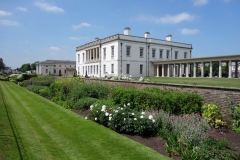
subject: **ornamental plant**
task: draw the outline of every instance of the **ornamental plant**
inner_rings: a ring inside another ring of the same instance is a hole
[[[218,105],[216,104],[210,103],[212,104],[206,104],[202,106],[202,114],[203,118],[207,120],[210,125],[215,128],[221,128],[227,125],[226,124],[223,120],[222,122],[222,114],[220,109]]]
[[[230,115],[231,113],[232,123],[232,129],[240,132],[240,103],[236,104],[235,105],[232,99],[230,99],[229,107]]]

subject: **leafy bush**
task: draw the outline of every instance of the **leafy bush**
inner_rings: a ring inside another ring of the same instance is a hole
[[[145,135],[156,135],[157,127],[154,120],[152,115],[148,117],[146,116],[144,112],[140,114],[131,110],[130,103],[129,103],[123,107],[119,107],[116,109],[111,108],[106,106],[106,105],[101,106],[95,104],[94,106],[92,105],[90,110],[91,110],[89,117],[99,123],[105,126],[107,126],[117,132],[124,133],[134,134]]]
[[[32,85],[37,85],[46,86],[50,86],[53,82],[54,84],[55,78],[54,76],[44,75],[38,75],[37,77],[33,77],[31,80]]]
[[[234,104],[232,100],[233,99],[231,99],[230,98],[229,109],[231,116],[233,123],[232,121],[232,126],[233,130],[239,131],[240,133],[240,103],[239,103],[236,105],[234,105]]]
[[[168,112],[175,114],[184,114],[197,113],[201,111],[201,107],[203,103],[203,99],[202,97],[198,95],[193,93],[179,92],[174,92],[170,90],[161,90],[157,88],[148,88],[140,90],[134,89],[136,88],[132,88],[114,87],[112,97],[115,104],[125,105],[127,102],[131,102],[131,107],[139,111],[144,110],[159,110],[161,109]]]
[[[202,116],[208,121],[211,126],[216,128],[223,127],[227,124],[223,121],[222,120],[222,114],[218,105],[216,104],[206,104],[202,106]]]
[[[21,85],[19,86],[26,87],[29,85],[29,80],[25,80],[19,83]]]
[[[31,91],[44,97],[49,98],[51,97],[50,89],[46,86],[33,86],[31,90]]]
[[[228,142],[225,140],[216,140],[210,137],[209,137],[200,142],[199,145],[192,147],[194,148],[189,148],[184,151],[182,155],[182,159],[185,160],[193,159],[198,160],[208,160],[212,159],[221,160],[239,160],[240,158],[240,153],[235,153],[228,148]]]
[[[98,100],[95,98],[87,97],[86,97],[79,99],[75,104],[74,102],[73,106],[69,106],[73,109],[82,110],[87,110],[90,106],[92,104],[96,101]]]

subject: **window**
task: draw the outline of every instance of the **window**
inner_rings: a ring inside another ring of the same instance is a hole
[[[114,46],[112,46],[111,48],[112,58],[114,55]]]
[[[126,67],[126,74],[130,74],[130,64],[127,64]]]
[[[53,66],[56,67],[56,65]]]
[[[152,58],[155,58],[155,49],[152,49]]]
[[[71,68],[71,65],[70,66]]]
[[[114,64],[111,64],[111,73],[114,73]]]
[[[80,67],[78,67],[78,74],[80,74]],[[83,66],[83,71],[84,71],[84,67]],[[83,73],[84,73],[84,72],[83,72]]]
[[[140,68],[140,74],[143,74],[143,65],[141,63]]]
[[[143,48],[140,48],[140,57],[143,57]]]
[[[46,67],[48,67],[47,65]]]
[[[160,50],[160,51],[159,55],[160,53],[159,58],[162,59],[162,54],[163,50]]]
[[[103,72],[106,73],[106,65],[103,65]]]
[[[78,53],[78,62],[80,62],[80,55]]]
[[[54,74],[56,74],[56,69],[54,69]]]
[[[175,66],[175,75],[177,75],[178,71],[178,66]]]
[[[87,66],[85,66],[85,73],[82,73],[86,75],[87,73]]]
[[[61,65],[58,66],[61,67]]]
[[[106,59],[106,48],[103,48],[103,52],[104,54],[103,58]]]
[[[169,50],[167,50],[167,53],[166,58],[169,59]]]
[[[46,74],[48,74],[48,69],[46,69]]]
[[[127,46],[126,51],[126,56],[130,56],[130,46]]]
[[[187,52],[184,52],[184,58],[187,58]]]
[[[179,58],[178,57],[178,51],[176,51],[175,54],[175,59]]]

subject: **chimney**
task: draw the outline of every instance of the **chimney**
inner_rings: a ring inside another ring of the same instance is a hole
[[[128,27],[125,27],[124,30],[124,35],[130,35],[130,30],[132,30]]]
[[[145,35],[144,33],[145,38],[150,38],[150,33],[149,32],[145,32]]]
[[[94,41],[100,40],[99,39],[97,36]]]
[[[172,41],[172,35],[167,35],[166,37],[166,41]]]

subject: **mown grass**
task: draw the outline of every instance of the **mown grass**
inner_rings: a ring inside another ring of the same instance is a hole
[[[82,117],[53,103],[10,82],[0,82],[0,90],[1,94],[0,99],[0,159],[91,159],[93,160],[98,159],[121,160],[134,159],[138,160],[143,159],[169,159],[169,158],[161,155],[155,151],[116,133],[98,124],[88,120],[86,120]],[[8,117],[10,117],[10,123]]]
[[[170,77],[149,77],[150,82],[164,83],[181,84],[192,85],[209,86],[229,87],[240,88],[240,78],[189,78],[183,77],[185,78],[174,77],[176,78]]]

